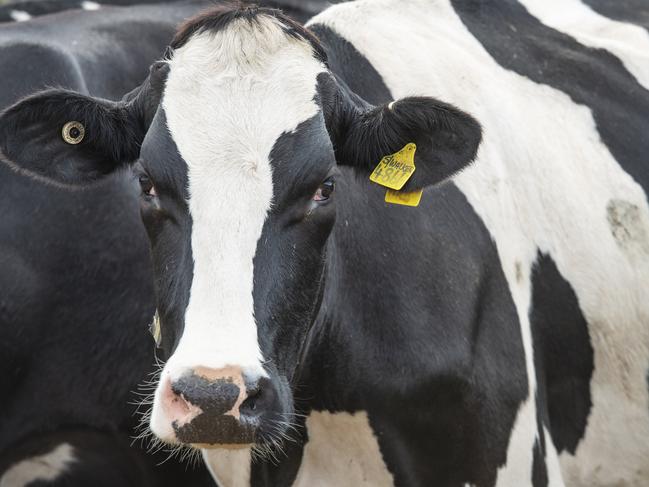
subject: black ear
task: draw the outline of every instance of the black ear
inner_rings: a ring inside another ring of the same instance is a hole
[[[117,102],[95,98],[67,90],[48,90],[26,97],[0,114],[0,149],[6,158],[22,169],[62,183],[75,184],[91,181],[111,172],[123,165],[136,160],[139,155],[140,146],[159,100],[152,88],[152,74],[157,74],[156,63],[152,67],[151,74],[143,84]]]
[[[348,105],[345,109],[337,110],[339,120],[333,120],[326,125],[340,124],[339,128],[330,131],[339,164],[355,166],[359,170],[371,174],[384,156],[398,152],[410,143],[416,144],[414,159],[415,171],[401,190],[409,191],[440,183],[456,174],[471,163],[476,156],[481,139],[481,126],[473,117],[453,106],[428,97],[409,97],[376,107],[361,106],[350,97],[345,97],[343,103]]]
[[[96,99],[70,91],[60,90],[49,90],[27,97],[0,114],[0,142],[2,151],[6,157],[21,168],[64,183],[77,183],[97,178],[112,171],[117,167],[137,158],[144,134],[138,121],[129,110],[130,104]]]

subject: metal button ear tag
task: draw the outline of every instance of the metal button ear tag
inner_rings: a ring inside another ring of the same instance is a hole
[[[65,142],[69,144],[74,145],[79,144],[83,139],[85,135],[85,130],[84,125],[77,121],[69,121],[63,126],[62,131],[62,137]]]

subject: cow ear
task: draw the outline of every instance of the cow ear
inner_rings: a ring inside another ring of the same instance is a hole
[[[163,79],[166,63],[160,62],[153,65],[149,76],[144,83],[117,102],[92,97],[66,90],[46,90],[23,99],[0,114],[0,149],[6,158],[21,169],[65,184],[79,184],[97,179],[138,158],[140,146],[158,104],[159,80]]]
[[[337,112],[344,118],[333,123],[342,123],[342,129],[332,131],[338,164],[353,166],[369,175],[384,157],[398,152],[409,144],[415,144],[414,155],[415,171],[401,189],[405,191],[415,190],[440,183],[456,174],[471,163],[476,156],[481,139],[481,126],[475,119],[466,113],[450,105],[428,97],[409,97],[376,107],[361,107],[357,104]]]
[[[127,103],[115,102],[93,98],[70,91],[60,90],[49,90],[27,97],[0,114],[0,147],[7,158],[22,169],[64,183],[78,183],[95,179],[112,171],[120,165],[137,158],[141,141],[144,135],[142,130],[130,111],[131,106]]]

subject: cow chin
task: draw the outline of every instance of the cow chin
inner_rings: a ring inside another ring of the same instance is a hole
[[[174,445],[181,444],[204,449],[225,448],[229,449],[250,447],[256,445],[273,444],[286,434],[293,411],[292,396],[286,380],[266,377],[249,378],[238,367],[228,367],[220,370],[191,369],[172,382],[169,378],[162,380],[157,389],[150,424],[151,431],[163,442]]]

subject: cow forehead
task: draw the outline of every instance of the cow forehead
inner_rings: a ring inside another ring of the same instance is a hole
[[[220,177],[231,179],[263,177],[268,170],[270,152],[275,142],[282,133],[293,131],[300,123],[316,114],[319,108],[315,100],[318,74],[326,67],[316,59],[308,42],[289,36],[277,19],[263,16],[252,22],[242,19],[235,20],[225,28],[216,32],[205,31],[194,36],[173,54],[162,101],[167,117],[168,128],[189,170],[202,176],[211,176],[216,170]]]

